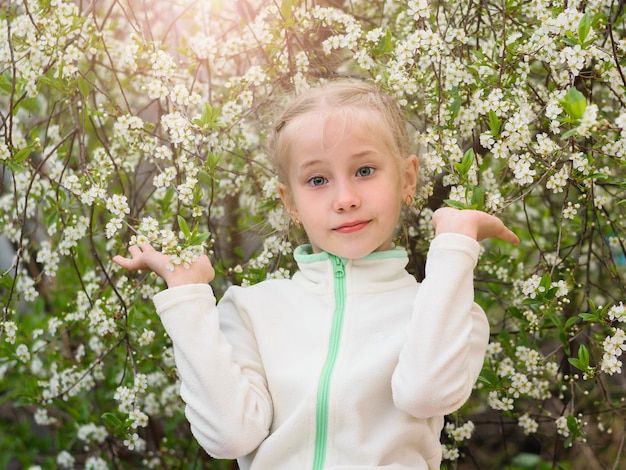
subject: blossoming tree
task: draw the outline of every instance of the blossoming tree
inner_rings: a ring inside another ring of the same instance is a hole
[[[600,0],[581,3],[510,0],[499,2],[397,0],[133,1],[4,0],[0,32],[0,427],[0,464],[4,468],[231,468],[232,463],[210,460],[193,442],[183,415],[170,344],[153,312],[150,297],[164,286],[150,274],[126,275],[110,262],[131,243],[151,242],[173,255],[172,263],[189,263],[199,252],[210,251],[218,272],[215,288],[220,293],[231,283],[248,284],[294,272],[288,255],[302,236],[290,227],[277,199],[276,184],[264,146],[273,111],[286,95],[339,76],[360,77],[377,83],[396,96],[406,110],[421,161],[422,179],[415,203],[406,213],[398,240],[410,250],[412,272],[422,277],[425,250],[433,235],[429,222],[433,210],[443,204],[498,213],[523,239],[514,250],[495,241],[486,244],[477,273],[477,298],[491,319],[492,337],[481,378],[468,405],[447,420],[443,438],[445,466],[460,468],[582,468],[618,468],[623,461],[625,410],[621,355],[626,348],[625,268],[626,264],[626,40],[623,2]]]

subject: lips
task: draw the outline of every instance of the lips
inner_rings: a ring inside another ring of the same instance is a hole
[[[346,223],[334,228],[335,231],[340,233],[347,234],[357,232],[361,230],[367,226],[371,222],[368,220],[360,220],[356,221],[353,221]]]

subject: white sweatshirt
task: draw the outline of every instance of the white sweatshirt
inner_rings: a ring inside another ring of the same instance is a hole
[[[490,329],[483,310],[473,302],[473,270],[480,250],[477,241],[459,234],[441,234],[434,239],[429,250],[425,278],[421,285],[404,269],[409,259],[403,250],[377,252],[358,260],[344,260],[325,253],[311,254],[309,246],[299,247],[294,255],[300,269],[291,280],[269,280],[250,287],[230,287],[217,308],[211,287],[199,284],[176,287],[157,294],[154,301],[165,328],[173,341],[176,363],[181,379],[181,393],[193,434],[208,454],[220,458],[236,458],[242,470],[373,469],[437,469],[441,461],[440,435],[445,415],[459,408],[467,400],[482,367]]]

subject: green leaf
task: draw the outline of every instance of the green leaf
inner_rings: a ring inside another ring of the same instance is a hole
[[[201,115],[202,116],[196,117],[192,120],[192,123],[199,127],[201,130],[205,131],[212,128],[223,127],[226,125],[222,122],[216,120],[219,118],[221,112],[219,108],[215,108],[206,102]]]
[[[578,353],[578,359],[588,367],[589,363],[589,352],[587,347],[583,344],[579,346]]]
[[[293,9],[297,2],[297,0],[282,0],[281,4],[280,9],[282,16],[285,20],[289,20],[292,16],[293,12]]]
[[[481,372],[478,378],[479,381],[487,385],[493,385],[497,383],[498,379],[496,374],[492,369],[488,367],[484,367]]]
[[[191,239],[191,232],[188,225],[186,221],[182,216],[178,215],[177,218],[179,227],[187,239]]]
[[[578,361],[581,367],[578,368],[582,370],[582,371],[586,371],[588,369],[589,365],[589,352],[586,346],[584,344],[579,346],[578,353]]]
[[[566,421],[568,430],[573,434],[577,435],[579,430],[579,426],[578,421],[573,415],[568,415]]]
[[[578,39],[581,46],[584,45],[585,41],[588,36],[589,32],[591,28],[591,19],[587,13],[584,13],[579,23],[578,28]]]
[[[32,151],[32,147],[25,147],[16,152],[12,160],[13,163],[21,163],[27,159],[30,155]]]
[[[474,187],[472,193],[471,202],[471,206],[475,209],[480,209],[484,207],[485,198],[486,190],[480,187]]]
[[[541,458],[538,454],[524,453],[520,453],[513,458],[512,463],[518,467],[520,467],[523,469],[536,469],[541,462]]]
[[[584,321],[589,322],[595,322],[599,321],[599,318],[596,316],[598,315],[587,313],[583,313],[579,314],[580,319],[581,317]]]
[[[570,364],[583,372],[587,372],[589,369],[589,352],[587,347],[584,344],[579,346],[578,352],[577,354],[578,358],[568,358],[568,361]]]
[[[582,118],[584,114],[587,104],[585,96],[578,90],[574,87],[571,87],[566,94],[563,100],[561,100],[561,104],[568,115],[573,119],[578,120]]]
[[[587,369],[584,369],[580,362],[580,360],[576,358],[568,358],[568,362],[574,367],[582,371],[584,371]]]
[[[565,324],[564,327],[566,330],[570,328],[576,323],[578,322],[578,317],[574,316],[568,319]]]
[[[457,117],[461,107],[461,98],[457,96],[458,97],[455,97],[450,105],[451,115],[451,120],[453,120]]]
[[[380,55],[384,55],[390,53],[393,48],[393,37],[390,29],[387,28],[386,33],[380,41],[378,45],[377,51]]]
[[[489,123],[492,135],[496,138],[500,133],[501,121],[493,110],[489,110]]]
[[[205,241],[210,238],[211,234],[210,232],[205,232],[203,233],[197,234],[193,236],[189,242],[190,247],[191,246],[195,246],[200,245]]]
[[[455,164],[454,167],[457,172],[462,176],[466,176],[471,168],[475,160],[475,154],[473,149],[469,148],[464,154],[463,158],[462,158],[461,162]]]
[[[77,79],[77,85],[82,96],[85,100],[89,95],[90,93],[93,88],[90,82],[84,78],[80,76]]]
[[[577,133],[578,129],[576,128],[572,128],[574,129],[571,129],[562,134],[561,139],[563,140],[567,139]]]
[[[11,287],[14,281],[11,275],[9,274],[5,274],[4,276],[0,277],[0,288],[3,288],[9,290]]]
[[[542,292],[547,293],[550,288],[551,284],[551,276],[549,272],[546,272],[542,277],[540,281],[539,286],[542,287]]]
[[[12,78],[9,72],[5,71],[4,73],[0,74],[0,90],[2,90],[8,94],[12,92],[14,86]]]
[[[444,199],[444,203],[450,207],[458,209],[465,209],[466,207],[466,205],[458,201],[450,199],[446,199],[445,201]]]
[[[123,428],[124,424],[115,414],[110,412],[106,412],[101,415],[101,418],[106,427],[110,430],[115,434],[119,433]]]

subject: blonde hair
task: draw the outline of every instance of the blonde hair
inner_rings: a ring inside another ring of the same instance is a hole
[[[374,85],[363,81],[347,80],[338,80],[310,90],[298,96],[282,111],[275,123],[269,139],[269,149],[279,180],[283,183],[288,183],[287,166],[293,142],[296,137],[290,130],[292,124],[305,114],[319,110],[321,115],[325,110],[335,111],[342,110],[349,113],[371,127],[373,131],[379,132],[388,149],[398,163],[410,155],[410,147],[407,129],[407,120],[396,100]]]

